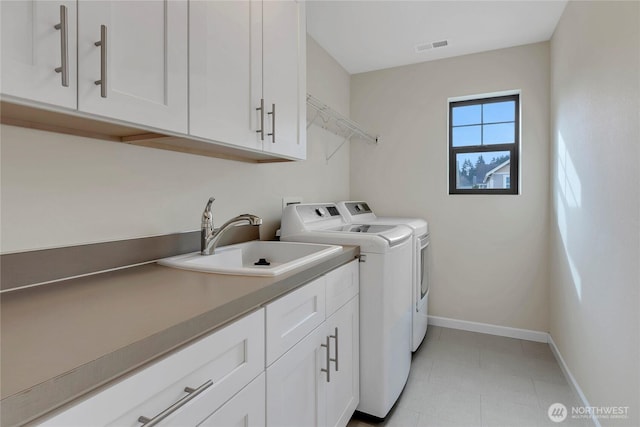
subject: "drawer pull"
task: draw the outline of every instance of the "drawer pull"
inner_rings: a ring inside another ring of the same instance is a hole
[[[321,344],[321,347],[324,347],[326,350],[326,355],[327,365],[326,369],[322,368],[321,367],[321,372],[325,372],[326,374],[326,381],[330,383],[330,363],[331,359],[330,356],[330,338],[328,335],[326,338],[326,344]]]
[[[260,103],[260,107],[256,108],[257,111],[260,111],[260,129],[256,131],[256,132],[260,134],[260,138],[263,142],[264,138],[264,100],[265,99],[261,98]]]
[[[339,353],[339,348],[338,327],[335,327],[335,331],[334,335],[329,335],[330,338],[334,338],[335,340],[335,358],[328,359],[330,360],[330,361],[335,363],[335,371],[337,372],[339,369],[338,365]]]
[[[138,418],[138,422],[143,423],[142,427],[151,427],[156,425],[200,394],[213,385],[213,380],[209,380],[197,388],[185,387],[184,391],[188,394],[157,415],[152,418],[141,416]]]
[[[56,73],[61,73],[62,87],[69,87],[68,76],[69,78],[68,53],[68,18],[67,7],[61,4],[60,9],[60,23],[54,26],[55,30],[60,30],[61,52],[61,66],[54,69]]]
[[[272,143],[276,142],[275,138],[276,138],[275,124],[276,118],[275,104],[272,104],[272,111],[266,114],[271,115],[272,121],[272,132],[267,134],[267,135],[272,137]]]
[[[107,98],[107,28],[105,25],[101,25],[101,32],[100,41],[94,43],[95,46],[100,47],[101,68],[100,69],[100,80],[94,81],[95,85],[101,85],[101,98]]]

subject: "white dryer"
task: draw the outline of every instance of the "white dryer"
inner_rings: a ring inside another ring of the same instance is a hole
[[[284,210],[281,227],[281,240],[290,241],[360,246],[360,402],[356,410],[378,418],[384,418],[397,400],[407,381],[411,362],[411,307],[412,229],[401,225],[351,225],[342,216],[334,203],[290,205]]]
[[[425,220],[418,218],[386,217],[376,216],[367,202],[359,201],[344,201],[337,203],[338,209],[344,218],[352,224],[405,225],[413,229],[413,266],[412,295],[412,337],[411,350],[415,352],[425,338],[428,322],[429,269],[429,240],[428,224]]]

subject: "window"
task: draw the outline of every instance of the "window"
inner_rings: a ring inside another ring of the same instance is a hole
[[[519,138],[519,94],[461,101],[449,101],[449,194],[518,194]]]

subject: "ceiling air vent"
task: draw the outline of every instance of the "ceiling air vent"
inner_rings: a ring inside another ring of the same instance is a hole
[[[433,48],[438,48],[445,47],[449,44],[447,40],[442,40],[440,41],[432,42],[420,44],[416,45],[415,48],[416,53],[419,53],[424,52]]]

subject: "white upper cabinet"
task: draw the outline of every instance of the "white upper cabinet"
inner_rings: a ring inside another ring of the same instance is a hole
[[[242,1],[190,2],[190,72],[190,133],[196,136],[298,159],[306,159],[306,31],[304,3],[291,0],[275,1]]]
[[[191,1],[189,13],[189,52],[190,106],[189,131],[191,135],[253,149],[262,150],[262,141],[257,131],[259,127],[259,112],[251,106],[259,107],[261,96],[261,86],[259,71],[261,67],[259,52],[252,56],[252,32],[261,32],[260,23],[260,13],[261,3],[254,1]],[[260,45],[253,46],[254,50],[260,49]]]
[[[127,142],[153,145],[152,138],[158,138],[158,148],[269,161],[306,158],[306,22],[304,1],[231,0],[217,1],[185,0],[38,0],[2,0],[1,92],[3,102],[26,104],[27,110],[12,109],[13,119],[37,125],[38,119],[43,129],[66,129],[94,134],[92,120],[141,129],[139,134],[113,126],[102,133],[107,137],[127,137]],[[32,110],[44,108],[72,114],[84,120],[65,123],[55,115],[32,115]]]
[[[23,98],[72,109],[76,109],[77,78],[76,71],[76,1],[0,1],[1,14],[2,94]]]
[[[106,117],[183,133],[187,133],[187,71],[188,5],[186,1],[172,0],[134,1],[78,1],[78,110]]]
[[[263,66],[262,85],[266,111],[265,120],[266,133],[263,147],[265,151],[301,159],[306,158],[306,30],[305,5],[303,1],[286,0],[288,1],[264,1],[262,5],[262,26]]]

